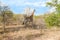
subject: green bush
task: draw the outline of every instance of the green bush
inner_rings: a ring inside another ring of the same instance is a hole
[[[45,18],[46,24],[49,26],[58,26],[59,28],[60,24],[60,14],[58,12],[57,14],[53,13],[52,14]]]

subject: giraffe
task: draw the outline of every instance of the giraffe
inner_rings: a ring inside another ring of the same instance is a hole
[[[24,17],[25,18],[23,24],[25,25],[32,24],[33,24],[33,18],[35,10],[36,9],[34,9],[30,16]],[[28,23],[29,24],[27,24],[27,23]]]

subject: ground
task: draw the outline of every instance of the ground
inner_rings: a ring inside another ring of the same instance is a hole
[[[0,40],[60,40],[60,29],[42,29],[44,30],[38,29],[27,29],[29,28],[25,29],[24,28],[20,29],[19,27],[17,28],[12,28],[15,30],[10,30],[11,28],[8,30],[7,28],[8,31],[1,35],[0,36]],[[17,29],[18,29],[18,30],[17,31]]]

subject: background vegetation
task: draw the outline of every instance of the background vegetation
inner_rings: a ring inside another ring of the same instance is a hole
[[[60,5],[60,4],[58,0],[50,0],[53,2],[48,2],[47,5],[48,6],[51,8],[54,7],[55,9],[55,11],[50,14],[45,20],[46,20],[47,25],[51,26],[55,26],[60,27],[60,7],[59,9]],[[52,9],[52,11],[53,11],[53,10]]]
[[[47,2],[47,7],[53,8],[54,7],[55,8],[55,11],[53,11],[53,12],[48,14],[47,12],[46,14],[37,16],[34,15],[34,20],[35,20],[34,23],[39,20],[38,24],[41,26],[39,23],[42,23],[48,27],[57,26],[57,27],[60,27],[60,3],[58,2],[58,0],[51,0],[52,2]],[[13,23],[15,25],[19,24],[19,25],[22,24],[23,21],[25,19],[23,18],[24,17],[23,14],[16,14],[12,12],[8,6],[4,6],[2,7],[2,6],[0,6],[0,25],[3,25],[3,22],[5,25],[12,25]],[[44,22],[43,21],[41,22],[41,20],[44,20]],[[45,23],[45,24],[44,23]]]

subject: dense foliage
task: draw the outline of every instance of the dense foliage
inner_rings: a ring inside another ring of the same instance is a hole
[[[51,26],[55,26],[59,27],[60,25],[60,3],[57,2],[60,0],[50,0],[53,2],[49,2],[46,4],[52,8],[53,7],[55,7],[55,10],[57,10],[52,13],[51,12],[51,16],[50,14],[47,18],[46,16],[45,22],[46,20],[47,25]]]
[[[60,26],[60,15],[58,14],[52,13],[52,14],[45,18],[45,20],[47,23],[47,25],[52,26]]]

